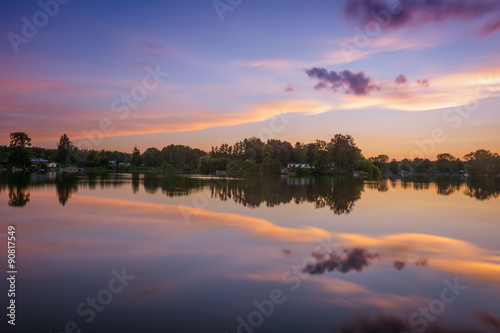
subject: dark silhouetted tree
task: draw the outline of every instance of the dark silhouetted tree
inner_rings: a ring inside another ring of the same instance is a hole
[[[25,167],[30,165],[33,157],[33,151],[29,148],[31,145],[31,138],[24,132],[14,132],[10,134],[10,146],[11,154],[8,161],[12,165]]]

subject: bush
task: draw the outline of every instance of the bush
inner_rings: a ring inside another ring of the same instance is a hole
[[[281,172],[281,166],[280,162],[269,157],[266,157],[263,161],[261,165],[261,170],[266,174],[280,174]]]

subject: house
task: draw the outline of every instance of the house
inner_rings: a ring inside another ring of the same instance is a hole
[[[109,160],[109,165],[112,166],[117,166],[117,160],[111,160],[110,162]]]
[[[287,164],[287,169],[290,168],[295,168],[310,169],[314,169],[314,166],[309,165],[311,164],[303,163],[294,163],[292,162]]]

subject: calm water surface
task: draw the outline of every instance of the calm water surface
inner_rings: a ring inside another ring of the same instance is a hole
[[[359,179],[274,177],[228,179],[203,176],[166,176],[130,174],[47,175],[1,174],[0,179],[0,231],[2,254],[7,252],[6,232],[9,225],[15,226],[17,239],[16,326],[8,331],[30,332],[284,332],[451,332],[453,327],[460,327],[466,331],[498,332],[500,328],[500,179],[463,180],[459,178],[365,181]],[[5,279],[1,283],[2,295],[9,289]],[[5,254],[1,266],[6,272]]]

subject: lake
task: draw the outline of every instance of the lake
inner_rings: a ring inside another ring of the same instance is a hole
[[[0,175],[0,233],[3,253],[7,253],[8,226],[14,226],[16,239],[16,326],[8,329],[20,332],[379,332],[450,332],[458,326],[464,332],[498,332],[500,325],[500,179],[469,179],[445,177],[368,181],[360,179],[325,177],[306,178],[277,176],[234,179],[195,175],[115,174],[4,174]],[[9,282],[3,279],[2,294],[9,289]],[[6,267],[7,255],[3,255],[2,267]]]

